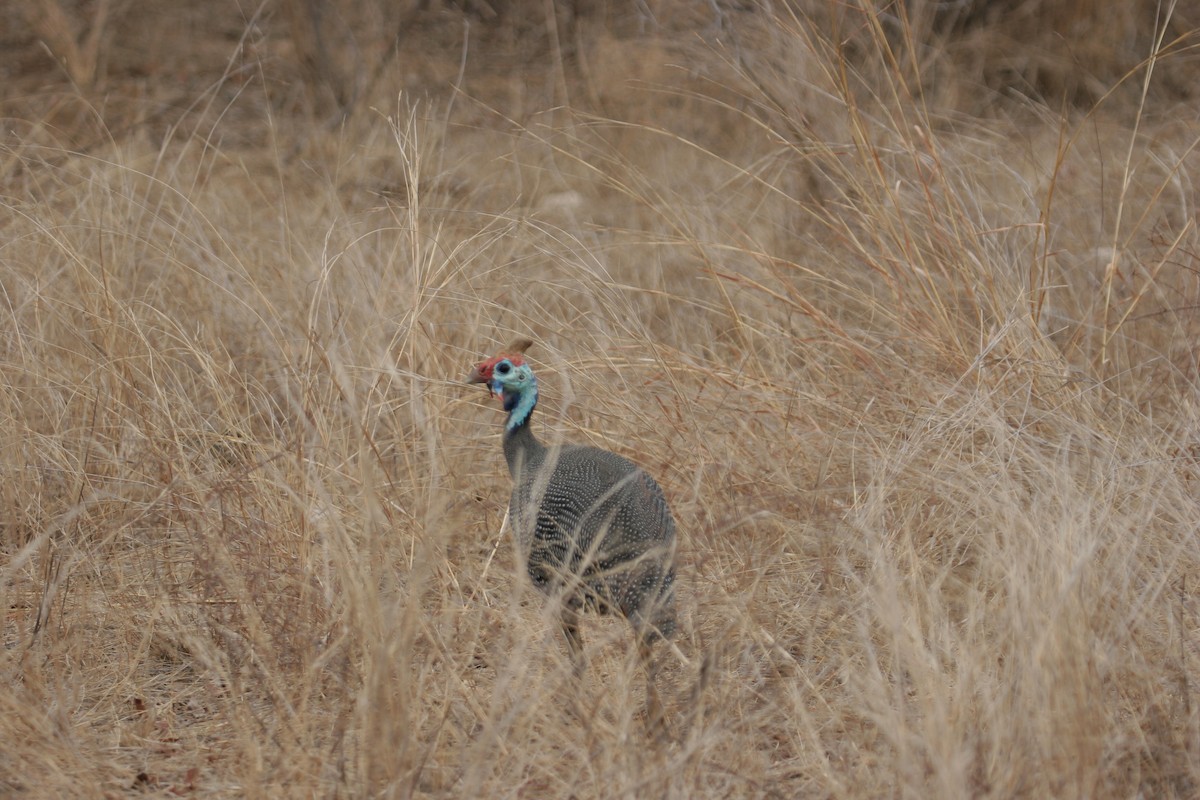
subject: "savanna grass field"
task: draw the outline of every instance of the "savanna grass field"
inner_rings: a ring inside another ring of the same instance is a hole
[[[371,0],[9,0],[0,9],[0,789],[3,797],[686,798],[1197,798],[1200,785],[1200,9],[1187,2],[717,0],[414,2]],[[660,653],[667,736],[648,735],[643,673],[622,620],[585,616],[586,673],[576,678],[552,608],[520,573],[503,521],[511,487],[500,446],[503,410],[465,376],[475,363],[527,335],[542,391],[536,425],[543,440],[592,443],[633,458],[661,482],[679,524],[679,633]]]

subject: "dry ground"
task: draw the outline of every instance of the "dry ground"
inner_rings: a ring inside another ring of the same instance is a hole
[[[17,796],[680,798],[1190,798],[1200,793],[1200,537],[1200,290],[1198,62],[1195,7],[1103,2],[702,2],[512,3],[63,3],[77,28],[54,35],[23,0],[0,9],[0,471],[0,795]],[[617,621],[588,621],[589,672],[574,681],[550,614],[513,573],[511,546],[498,535],[509,484],[499,449],[500,410],[462,380],[471,364],[518,334],[536,337],[544,437],[592,441],[636,458],[663,483],[681,525],[681,629],[663,675],[671,740],[646,740],[639,670]],[[68,69],[51,57],[72,36],[92,68]]]

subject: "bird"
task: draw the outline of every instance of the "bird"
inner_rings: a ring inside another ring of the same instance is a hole
[[[676,631],[675,577],[676,523],[663,490],[650,474],[627,458],[599,447],[574,444],[546,446],[534,434],[530,422],[538,401],[538,381],[524,354],[533,342],[521,338],[500,353],[475,365],[467,382],[485,384],[491,397],[498,396],[507,415],[503,433],[503,449],[513,486],[508,512],[520,562],[534,586],[547,595],[562,597],[561,626],[577,675],[585,670],[583,644],[579,629],[579,612],[585,608],[622,615],[632,626],[641,662],[647,672],[647,718],[654,729],[663,727],[662,710],[655,687],[656,663],[652,656],[652,644],[671,637]]]

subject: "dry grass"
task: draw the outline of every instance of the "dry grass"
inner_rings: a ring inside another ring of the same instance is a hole
[[[0,505],[0,793],[12,796],[780,797],[1193,797],[1200,789],[1200,709],[1191,695],[1200,660],[1200,361],[1200,269],[1196,169],[1194,20],[1137,3],[1115,24],[1103,2],[1076,2],[1048,23],[1035,12],[1055,4],[907,4],[907,11],[803,1],[766,10],[664,1],[570,17],[552,3],[497,4],[499,19],[404,6],[420,29],[332,125],[292,76],[320,72],[320,49],[289,41],[282,13],[234,23],[156,3],[111,31],[100,97],[56,86],[57,67],[33,48],[9,47],[0,226]],[[646,741],[639,671],[621,623],[588,621],[589,674],[575,682],[550,613],[513,573],[509,542],[497,538],[507,494],[496,408],[461,382],[472,362],[517,335],[532,334],[545,396],[542,434],[598,443],[635,457],[661,480],[680,520],[682,627],[663,679],[672,742]],[[1050,60],[1045,42],[1058,25],[1088,33],[1086,54]],[[999,71],[980,58],[991,47],[1007,55]],[[325,69],[345,84],[353,57]]]

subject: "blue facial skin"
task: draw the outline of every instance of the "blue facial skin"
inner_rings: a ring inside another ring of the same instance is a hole
[[[492,390],[502,396],[505,410],[510,412],[506,428],[511,431],[526,423],[537,401],[537,381],[528,365],[515,365],[506,359],[497,363],[493,370]]]

